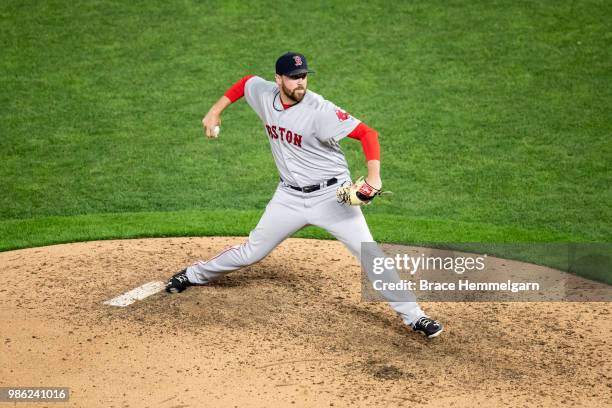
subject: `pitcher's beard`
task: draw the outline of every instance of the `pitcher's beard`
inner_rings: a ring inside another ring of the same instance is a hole
[[[296,103],[299,103],[304,97],[306,92],[306,88],[297,88],[290,92],[283,85],[283,90],[286,96],[291,100]],[[300,93],[297,92],[301,90],[302,92]]]

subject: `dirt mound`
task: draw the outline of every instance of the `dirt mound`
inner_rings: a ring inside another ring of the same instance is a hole
[[[164,279],[197,259],[206,259],[228,245],[242,243],[242,238],[175,238],[81,243],[0,253],[3,284],[1,289],[0,386],[65,386],[71,389],[70,402],[46,404],[53,407],[178,407],[365,406],[510,406],[611,406],[612,387],[610,303],[424,303],[422,308],[445,324],[445,333],[430,341],[408,331],[387,305],[360,301],[360,270],[358,264],[339,242],[289,239],[260,263],[231,274],[214,285],[191,288],[179,295],[157,294],[124,308],[105,306],[102,302],[147,282]],[[511,269],[519,263],[505,260],[504,265]]]

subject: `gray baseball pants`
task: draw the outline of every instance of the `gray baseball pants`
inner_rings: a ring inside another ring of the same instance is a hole
[[[335,192],[339,185],[333,185],[311,193],[305,193],[291,189],[281,182],[255,229],[251,231],[247,240],[243,244],[231,247],[205,261],[199,261],[187,268],[187,275],[191,283],[205,284],[216,280],[228,273],[260,261],[284,240],[305,226],[312,225],[325,229],[343,243],[353,255],[360,259],[361,243],[374,241],[361,210],[358,206],[345,206],[338,203]],[[403,319],[404,323],[409,325],[425,314],[415,301],[405,302],[394,302],[387,302]]]

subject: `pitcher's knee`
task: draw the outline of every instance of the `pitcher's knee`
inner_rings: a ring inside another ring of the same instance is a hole
[[[251,265],[258,262],[264,258],[272,249],[269,249],[254,245],[250,241],[246,241],[246,242],[239,246],[237,253],[239,259],[242,266],[246,266]]]

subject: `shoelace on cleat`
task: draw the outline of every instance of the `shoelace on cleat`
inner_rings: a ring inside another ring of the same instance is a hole
[[[176,278],[181,284],[187,282],[188,282],[188,277],[184,274],[177,276]]]
[[[416,325],[420,325],[424,328],[428,328],[427,327],[434,322],[430,319],[425,317],[423,317],[418,320]]]

